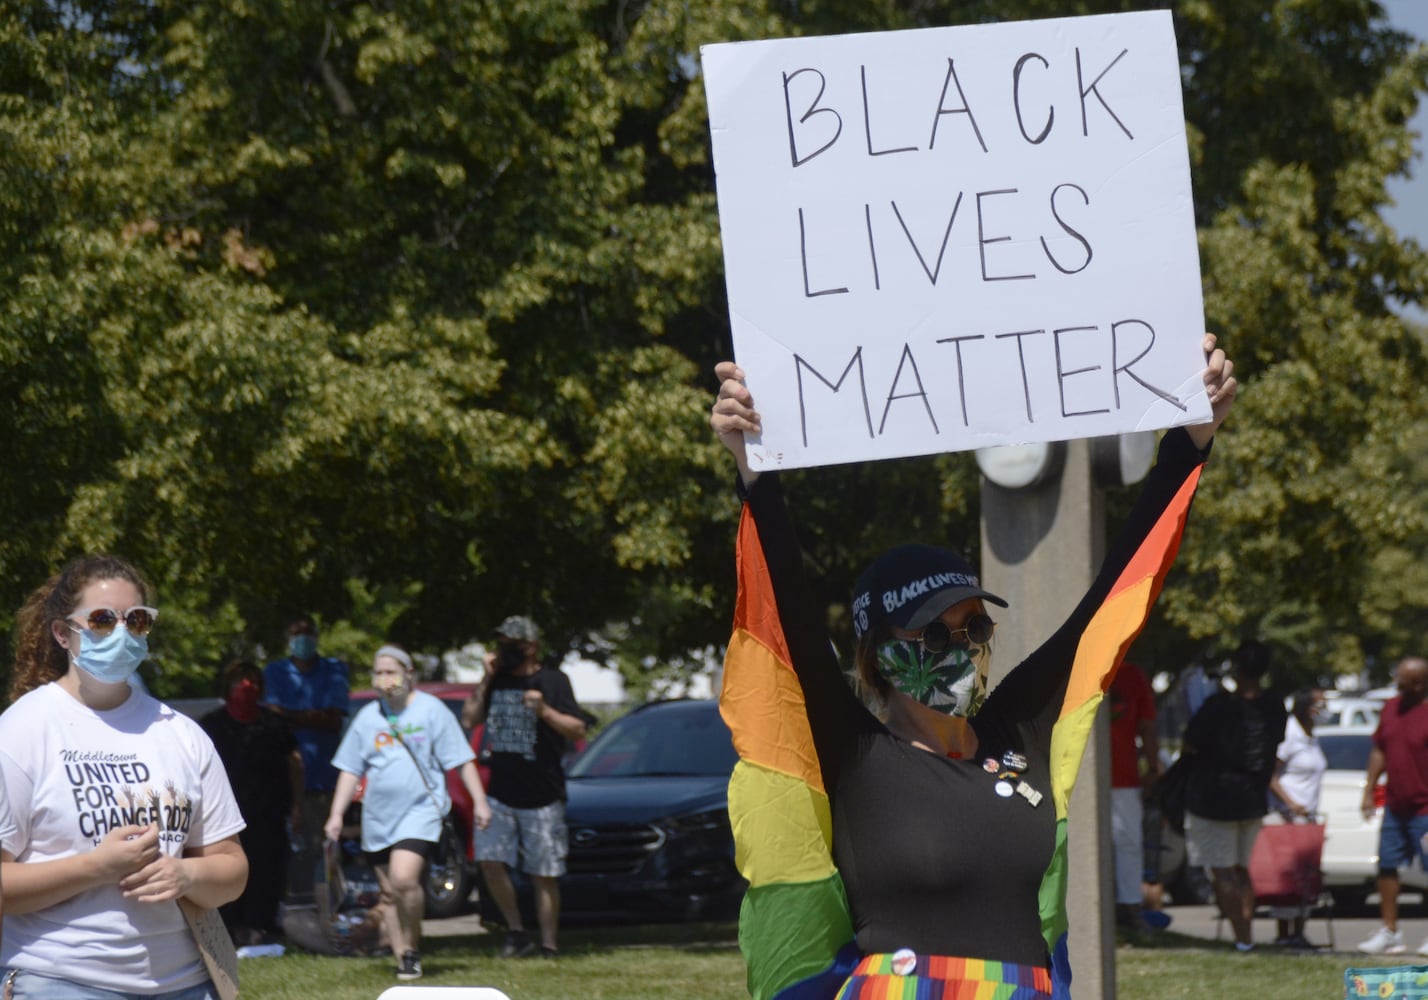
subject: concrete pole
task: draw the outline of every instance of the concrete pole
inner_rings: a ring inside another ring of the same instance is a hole
[[[982,479],[982,580],[987,589],[1005,598],[1011,606],[1004,611],[991,608],[999,622],[994,646],[993,685],[1051,634],[1082,598],[1103,558],[1106,543],[1103,493],[1093,482],[1088,441],[1068,441],[1065,463],[1059,479],[1024,490],[1008,490]],[[1105,711],[1100,712],[1081,767],[1069,812],[1069,943],[1075,1000],[1115,1000],[1115,948],[1113,862],[1110,835],[1108,722]]]

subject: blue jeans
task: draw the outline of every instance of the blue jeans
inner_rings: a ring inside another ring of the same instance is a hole
[[[209,982],[177,990],[156,994],[124,993],[76,983],[66,980],[44,976],[16,969],[5,969],[0,976],[0,982],[6,990],[13,990],[13,994],[7,994],[7,1000],[218,1000],[217,993]]]
[[[1397,815],[1386,809],[1383,813],[1379,842],[1379,871],[1384,874],[1393,873],[1399,868],[1410,864],[1415,855],[1423,858],[1424,867],[1428,868],[1428,850],[1425,850],[1424,839],[1428,834],[1428,815]]]

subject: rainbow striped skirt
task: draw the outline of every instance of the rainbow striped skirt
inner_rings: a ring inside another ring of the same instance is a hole
[[[908,952],[871,954],[863,957],[837,995],[837,1000],[1044,1000],[1052,995],[1051,976],[1049,968],[996,961],[942,956],[916,956]]]

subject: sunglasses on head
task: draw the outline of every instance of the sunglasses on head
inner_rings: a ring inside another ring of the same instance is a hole
[[[984,645],[991,640],[995,629],[995,622],[986,614],[977,614],[969,618],[962,628],[953,629],[939,619],[928,624],[924,629],[919,641],[930,652],[941,652],[952,646]]]
[[[112,608],[96,608],[77,613],[82,617],[70,620],[77,621],[86,630],[100,638],[107,637],[122,622],[129,633],[137,637],[147,636],[159,614],[156,608],[135,605],[122,615]]]

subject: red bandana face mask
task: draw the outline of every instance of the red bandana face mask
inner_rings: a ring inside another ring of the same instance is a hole
[[[231,686],[225,704],[225,709],[232,718],[241,723],[251,723],[259,716],[259,691],[257,685],[250,680],[245,679]]]

